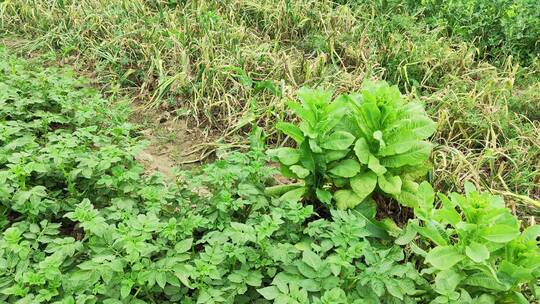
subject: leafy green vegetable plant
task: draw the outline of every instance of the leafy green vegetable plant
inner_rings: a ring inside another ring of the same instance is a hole
[[[418,251],[425,256],[425,261],[430,267],[423,272],[435,274],[433,289],[438,295],[432,303],[530,303],[521,290],[525,284],[534,294],[538,294],[537,280],[540,275],[540,250],[537,239],[540,234],[540,226],[532,226],[521,231],[519,221],[506,207],[502,198],[488,193],[478,192],[472,184],[466,184],[466,195],[452,193],[449,198],[439,193],[440,207],[434,205],[434,196],[430,186],[426,183],[421,186],[425,201],[414,210],[417,218],[409,223],[409,237],[413,236],[414,231],[418,232],[423,240],[435,245],[426,252]]]
[[[321,202],[329,204],[333,198],[339,208],[353,208],[376,191],[396,199],[400,202],[412,207],[417,203],[416,190],[418,186],[415,180],[425,175],[428,168],[428,159],[433,145],[425,140],[435,132],[435,124],[426,114],[422,106],[415,102],[404,103],[397,87],[391,87],[385,82],[369,82],[360,93],[341,95],[331,102],[331,92],[303,89],[298,93],[302,104],[290,101],[289,106],[301,120],[299,126],[282,122],[276,127],[296,141],[297,148],[282,147],[268,152],[281,163],[281,171],[285,176],[303,180],[307,199],[318,198]]]

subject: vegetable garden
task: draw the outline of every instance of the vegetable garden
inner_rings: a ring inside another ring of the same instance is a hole
[[[214,1],[113,1],[109,5],[95,0],[84,3],[45,1],[0,3],[3,44],[0,51],[0,301],[7,303],[357,303],[538,303],[540,296],[540,226],[536,224],[540,197],[540,166],[537,23],[533,1],[499,2],[500,10],[477,1],[425,2],[383,1],[373,4],[356,1],[262,1],[259,6],[248,0],[231,2],[238,10]],[[136,116],[158,111],[186,120],[191,128],[218,134],[210,152],[194,167],[178,166],[164,174],[145,165],[138,157],[152,145],[144,128],[161,129],[163,117],[149,125]],[[158,39],[149,31],[113,32],[120,41],[99,40],[112,32],[83,26],[86,21],[123,31],[133,29],[127,21],[139,19],[147,27],[162,27]],[[462,20],[448,15],[456,6],[486,13],[498,30],[486,34],[482,16],[461,11]],[[359,53],[343,45],[359,39],[367,39]],[[173,60],[193,63],[174,75]],[[114,45],[121,60],[103,59]],[[270,67],[280,55],[288,56],[284,67]],[[465,57],[468,47],[478,47],[469,63]],[[251,31],[276,44],[269,49]],[[245,43],[259,46],[254,55],[243,48]],[[388,49],[412,41],[411,50]],[[337,29],[346,23],[352,28],[349,35]],[[390,15],[395,16],[380,25],[371,23]],[[238,54],[246,56],[244,63],[234,66]],[[421,28],[441,36],[431,39]],[[138,39],[143,42],[139,49],[130,44]],[[530,29],[525,35],[517,35],[517,29]],[[201,41],[213,41],[219,51]],[[319,17],[303,11],[309,6]],[[372,9],[369,19],[360,12]],[[411,24],[401,37],[401,26]],[[164,46],[171,37],[170,53]],[[377,40],[382,32],[389,41]],[[80,76],[94,70],[89,79]],[[363,37],[362,26],[371,31]],[[32,44],[25,35],[36,36]],[[171,23],[181,27],[175,33]],[[380,53],[369,55],[369,48]],[[221,65],[226,58],[232,65]]]

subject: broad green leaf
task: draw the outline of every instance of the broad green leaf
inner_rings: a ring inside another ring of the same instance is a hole
[[[480,233],[481,237],[487,240],[497,243],[506,243],[511,241],[519,236],[519,229],[516,227],[500,224],[495,225],[482,229]]]
[[[378,184],[381,189],[382,190],[386,193],[395,195],[400,193],[401,191],[402,182],[400,177],[398,176],[393,176],[388,172],[384,174],[379,176],[378,177]]]
[[[292,111],[309,125],[311,126],[315,126],[316,122],[316,114],[311,109],[303,107],[303,106],[296,102],[292,101],[291,101],[287,103],[288,106]]]
[[[280,130],[281,131],[286,135],[293,139],[294,140],[299,144],[303,142],[305,137],[302,131],[298,127],[293,124],[284,122],[278,122],[276,125],[276,129]]]
[[[327,204],[331,203],[332,197],[332,196],[331,192],[328,191],[323,189],[317,188],[316,191],[316,195],[319,200],[324,203],[328,203]]]
[[[297,163],[300,159],[300,154],[298,150],[292,148],[286,147],[281,147],[283,148],[271,149],[273,150],[268,150],[267,154],[271,156],[276,156],[282,164],[289,166]]]
[[[354,210],[356,216],[365,220],[366,224],[366,228],[370,235],[374,237],[385,239],[390,238],[385,228],[384,224],[376,220],[375,215],[376,217],[376,203],[372,200],[366,200],[365,202],[356,206]]]
[[[123,281],[122,279],[120,293],[122,299],[123,299],[129,296],[130,293],[133,285],[134,285],[134,282],[132,280],[124,279]]]
[[[540,225],[535,225],[527,227],[523,232],[522,235],[525,241],[533,241],[537,239],[540,234]]]
[[[311,139],[311,137],[308,141],[311,149],[314,153],[322,153],[323,151],[321,147],[318,144],[315,139]]]
[[[175,252],[178,253],[183,253],[189,251],[192,247],[193,242],[193,238],[189,238],[178,242],[175,246]]]
[[[382,282],[384,282],[388,292],[393,296],[401,300],[403,300],[403,292],[398,282],[398,281],[391,279],[387,279]]]
[[[356,161],[352,159],[346,159],[337,163],[333,168],[329,170],[329,172],[336,176],[348,178],[355,176],[360,170],[360,164]]]
[[[275,286],[268,286],[270,287],[266,287],[258,289],[257,288],[257,292],[261,294],[266,300],[272,300],[276,298],[281,294],[277,287]]]
[[[325,158],[327,163],[329,163],[333,161],[339,160],[345,157],[349,152],[349,150],[347,149],[345,150],[329,150],[325,151]]]
[[[401,167],[407,165],[419,165],[428,160],[432,149],[432,143],[421,141],[414,144],[413,147],[406,152],[402,154],[400,154],[384,157],[379,162],[385,167],[394,168]]]
[[[316,167],[316,161],[314,155],[315,155],[311,150],[307,141],[304,141],[301,145],[299,149],[300,155],[300,162],[303,167],[311,171],[312,172],[314,172]]]
[[[332,96],[332,91],[320,89],[314,89],[305,87],[301,87],[297,92],[299,99],[308,105],[321,106],[328,104],[331,100]]]
[[[307,250],[302,252],[302,261],[306,263],[308,265],[315,270],[317,270],[322,266],[322,262],[321,258],[317,254],[310,250]]]
[[[260,286],[262,283],[262,278],[263,278],[262,274],[258,271],[250,271],[245,281],[247,285],[255,287]]]
[[[334,198],[336,202],[336,206],[340,209],[354,208],[354,207],[362,202],[362,198],[358,197],[353,191],[349,190],[339,190],[334,193]]]
[[[402,180],[402,185],[401,192],[396,196],[396,200],[401,204],[408,207],[415,209],[415,215],[418,216],[417,208],[421,205],[422,198],[418,197],[418,191],[419,185],[415,182],[409,179]]]
[[[423,226],[416,226],[416,229],[418,233],[425,237],[429,239],[436,244],[440,246],[443,246],[448,244],[446,234],[444,230],[440,225],[439,223],[433,222],[428,222]]]
[[[448,295],[455,291],[461,280],[461,277],[456,271],[448,269],[449,270],[444,270],[440,272],[436,275],[435,282],[435,290],[439,293],[444,295]]]
[[[292,171],[291,171],[290,167],[285,165],[281,163],[279,163],[279,170],[281,174],[282,175],[287,178],[295,179],[297,178],[296,174]]]
[[[487,247],[480,243],[474,242],[467,246],[466,247],[465,252],[468,257],[475,262],[480,263],[489,258],[490,254],[490,253]]]
[[[371,171],[362,172],[350,179],[350,184],[352,189],[358,197],[362,200],[369,196],[375,188],[377,183],[377,178],[376,174]]]
[[[445,270],[450,268],[462,260],[465,257],[459,253],[455,247],[451,246],[439,246],[429,251],[426,257],[426,262],[431,264],[438,269]]]
[[[418,140],[411,140],[409,141],[404,141],[391,144],[384,147],[380,149],[379,150],[377,154],[378,156],[383,157],[390,156],[398,154],[402,154],[408,151],[413,148],[414,144],[418,142]]]
[[[523,265],[526,267],[519,266],[510,262],[507,260],[503,260],[500,264],[499,271],[504,273],[508,275],[514,279],[519,281],[524,282],[530,281],[535,279],[534,272],[533,268],[529,265]]]
[[[321,145],[324,149],[335,150],[344,150],[350,147],[354,141],[355,137],[348,132],[344,131],[336,131],[328,136],[324,138],[324,139]]]
[[[305,187],[301,187],[287,192],[283,194],[280,198],[280,200],[284,201],[291,202],[295,203],[300,201],[306,190],[306,188]]]
[[[440,209],[439,209],[434,212],[434,219],[442,223],[448,223],[455,227],[462,219],[461,220],[461,215],[454,209],[452,208],[444,207]]]
[[[359,114],[357,118],[358,122],[358,125],[362,131],[366,136],[372,136],[373,132],[380,129],[381,113],[376,103],[372,102],[367,102],[362,104],[361,103],[358,113]]]
[[[408,224],[404,229],[399,237],[395,239],[394,243],[402,246],[406,245],[412,242],[417,235],[417,231],[416,230],[413,226],[412,224]],[[417,218],[416,221],[418,221]]]
[[[463,284],[473,286],[481,287],[489,290],[502,291],[506,291],[507,287],[501,283],[497,282],[493,277],[486,274],[482,272],[477,272],[467,276],[463,280]]]
[[[356,143],[354,147],[354,151],[360,162],[364,164],[368,164],[369,157],[371,154],[369,148],[369,146],[365,138],[359,138]]]
[[[299,165],[293,165],[288,168],[295,174],[295,175],[302,179],[306,177],[310,174],[310,171],[306,169]]]
[[[378,175],[378,176],[382,175],[387,172],[387,170],[383,165],[382,167],[379,161],[375,156],[371,155],[369,158],[368,163],[368,168]]]

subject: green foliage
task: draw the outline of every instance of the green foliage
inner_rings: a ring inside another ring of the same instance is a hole
[[[449,1],[431,0],[423,0],[415,4],[417,10],[421,10],[428,18],[428,23],[445,26],[451,34],[462,37],[470,41],[478,40],[478,46],[489,54],[494,55],[513,55],[527,62],[531,62],[540,51],[540,4],[534,0],[497,0],[493,1],[471,0],[453,0]]]
[[[352,123],[356,130],[357,140],[354,146],[354,152],[359,162],[368,167],[360,182],[351,179],[351,186],[354,193],[359,193],[357,183],[363,186],[367,184],[374,188],[376,183],[380,192],[395,198],[401,203],[411,207],[418,204],[418,200],[415,195],[418,184],[414,181],[418,178],[425,176],[429,167],[427,163],[432,149],[432,144],[425,140],[435,132],[436,125],[426,113],[422,105],[416,102],[404,103],[397,87],[391,87],[384,82],[366,84],[361,94],[351,95],[353,112]],[[372,181],[366,183],[366,179]]]
[[[382,232],[373,224],[374,211],[332,211],[329,218],[318,218],[311,205],[304,206],[294,199],[275,199],[265,195],[266,181],[275,173],[268,163],[259,141],[253,139],[254,149],[246,153],[234,153],[203,168],[201,172],[182,172],[175,184],[157,175],[147,175],[134,158],[139,145],[122,107],[110,105],[94,91],[62,71],[51,69],[35,69],[21,61],[0,53],[0,84],[3,88],[1,100],[2,159],[0,163],[2,218],[2,233],[0,240],[0,300],[9,303],[266,303],[332,303],[336,297],[347,303],[377,303],[379,298],[395,303],[420,299],[425,282],[398,246],[380,243],[372,238]]]
[[[537,238],[540,234],[540,226],[532,226],[520,231],[520,222],[513,216],[500,197],[477,191],[472,184],[466,184],[466,195],[454,193],[447,197],[439,193],[440,207],[435,207],[433,199],[433,192],[428,184],[422,184],[426,194],[424,203],[414,210],[418,219],[410,221],[408,229],[418,232],[422,240],[435,245],[425,254],[425,262],[432,267],[423,271],[435,275],[433,290],[439,294],[432,303],[529,303],[525,295],[521,293],[523,286],[527,285],[535,295],[538,287],[537,280],[540,275],[540,251]],[[414,237],[412,233],[409,237]]]
[[[10,303],[311,303],[480,303],[524,302],[537,292],[536,281],[539,276],[538,227],[534,226],[520,232],[518,221],[504,207],[502,200],[469,188],[466,196],[452,194],[449,200],[441,195],[442,207],[434,207],[434,192],[427,182],[417,185],[414,193],[416,217],[393,243],[383,225],[377,221],[375,203],[368,199],[354,209],[343,210],[330,208],[328,213],[318,215],[313,205],[302,203],[301,198],[308,187],[296,189],[278,198],[267,195],[267,187],[276,170],[268,165],[260,130],[255,130],[251,139],[252,149],[244,153],[232,152],[199,170],[178,173],[174,180],[147,172],[133,159],[141,146],[135,127],[127,122],[127,112],[123,104],[111,104],[66,71],[38,68],[0,52],[0,150],[0,301]],[[361,162],[354,148],[354,142],[364,138],[361,123],[344,117],[354,112],[347,106],[355,97],[341,97],[332,103],[327,92],[302,91],[303,102],[313,105],[317,120],[312,120],[307,107],[295,106],[309,121],[299,126],[283,124],[279,127],[313,151],[347,151],[325,167],[328,176],[338,178],[356,171],[355,162],[361,169],[377,174],[373,167]],[[277,158],[288,164],[294,174],[310,176],[320,172],[304,166],[306,152],[288,148],[273,151]],[[373,101],[382,109],[394,105],[396,90],[383,85],[375,92],[364,90],[359,107]],[[388,142],[386,127],[373,140]],[[373,179],[357,179],[358,187],[373,183]],[[380,147],[369,147],[369,153],[380,157]],[[328,194],[317,187],[313,195],[328,198]],[[419,244],[412,242],[417,232],[421,235]],[[389,171],[395,167],[385,167],[382,156],[379,165]],[[400,246],[411,244],[412,252]],[[415,133],[415,141],[424,138]],[[526,283],[529,293],[522,292]]]
[[[353,208],[376,191],[395,198],[402,203],[412,207],[418,203],[415,195],[418,185],[414,179],[424,176],[428,170],[427,162],[433,145],[425,140],[435,132],[435,123],[429,118],[420,104],[415,102],[404,103],[398,89],[383,82],[369,82],[360,93],[341,95],[331,102],[331,93],[327,91],[302,89],[298,94],[302,104],[290,101],[289,106],[301,120],[298,126],[288,123],[281,122],[276,127],[297,142],[297,148],[282,147],[268,152],[281,163],[281,171],[285,176],[303,180],[308,200],[316,197],[322,202],[328,204],[333,196],[338,208]]]

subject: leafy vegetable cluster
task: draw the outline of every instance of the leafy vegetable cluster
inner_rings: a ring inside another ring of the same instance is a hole
[[[449,198],[439,193],[440,204],[438,208],[434,205],[433,192],[428,184],[423,184],[425,201],[415,211],[416,219],[411,221],[408,227],[410,237],[415,230],[429,244],[435,244],[427,253],[419,250],[420,255],[425,256],[425,260],[431,267],[423,271],[435,274],[434,290],[441,295],[435,299],[435,303],[476,303],[480,302],[511,303],[528,303],[520,291],[522,285],[526,284],[536,293],[536,282],[540,274],[540,249],[536,238],[540,235],[540,226],[532,226],[520,232],[520,223],[505,206],[503,201],[500,197],[478,192],[472,184],[466,184],[466,195],[452,193]]]
[[[419,185],[414,181],[426,175],[432,146],[426,139],[435,132],[435,124],[427,115],[421,104],[415,102],[405,103],[397,87],[390,87],[386,82],[372,82],[365,86],[361,93],[341,95],[331,102],[332,93],[328,91],[304,89],[300,91],[298,95],[302,103],[289,102],[289,106],[301,120],[298,127],[293,124],[281,122],[276,127],[295,140],[298,145],[297,149],[285,147],[269,151],[281,164],[281,170],[285,176],[303,180],[305,187],[293,191],[300,193],[305,190],[307,199],[315,198],[328,205],[333,199],[339,209],[352,208],[371,196],[374,191],[395,198],[401,203],[411,207],[417,204],[416,190]]]
[[[434,193],[427,182],[416,186],[414,210],[417,217],[404,229],[387,230],[376,219],[376,204],[366,199],[354,209],[336,209],[329,205],[327,216],[321,216],[295,193],[277,197],[268,194],[268,185],[275,174],[257,137],[253,138],[253,150],[244,153],[234,152],[196,172],[180,172],[174,181],[145,171],[133,158],[141,147],[136,130],[128,121],[124,105],[112,105],[84,83],[64,71],[38,68],[0,52],[0,229],[0,301],[11,303],[408,303],[486,303],[515,300],[521,302],[532,301],[537,294],[538,262],[537,225],[522,231],[519,223],[497,198],[471,190],[466,196],[452,194],[448,200],[441,195],[442,206],[433,205]],[[353,95],[337,100],[349,106],[337,109],[332,103],[313,100],[328,120],[327,126],[303,124],[300,133],[328,128],[317,136],[297,137],[302,147],[308,145],[312,156],[345,153],[342,157],[305,167],[305,152],[299,151],[299,160],[283,166],[290,169],[295,163],[309,171],[304,184],[319,198],[323,190],[333,195],[327,183],[330,177],[350,179],[336,174],[337,163],[348,160],[357,162],[363,172],[371,172],[379,178],[388,172],[404,182],[414,175],[407,166],[391,166],[387,160],[411,150],[385,155],[381,139],[359,122],[344,117],[362,109],[362,104],[375,104],[381,114],[390,109],[395,112],[380,122],[379,129],[386,147],[391,147],[393,130],[401,126],[411,105],[391,104],[369,99],[369,89],[361,100]],[[367,165],[358,158],[354,146],[361,139],[370,144]],[[377,158],[385,173],[379,174],[369,166],[369,157]],[[419,143],[427,132],[404,138]],[[327,138],[335,138],[333,147],[344,149],[329,149]],[[355,123],[357,130],[339,126]],[[276,155],[286,158],[296,154],[288,152]],[[383,85],[373,90],[393,91]],[[308,174],[324,178],[320,182]],[[329,121],[341,115],[338,123]],[[349,107],[354,101],[358,109]],[[293,125],[281,124],[282,129]],[[314,151],[318,146],[324,153]]]

